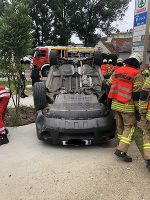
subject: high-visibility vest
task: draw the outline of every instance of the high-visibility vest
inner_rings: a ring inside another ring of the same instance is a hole
[[[115,70],[114,76],[110,90],[108,97],[108,98],[112,99],[116,99],[117,101],[122,103],[126,103],[130,101],[132,97],[133,84],[133,80],[136,75],[139,74],[140,74],[140,70],[127,66],[123,66],[125,67],[117,68],[119,69]]]
[[[115,66],[114,67],[114,71],[115,71],[119,68],[123,66],[119,66],[117,65]]]
[[[146,119],[149,121],[150,121],[150,102],[149,100],[147,111]]]
[[[6,97],[10,97],[10,93],[9,89],[3,86],[0,86],[0,98]]]
[[[109,65],[107,64],[102,64],[101,66],[101,70],[104,77],[105,76],[107,75]]]

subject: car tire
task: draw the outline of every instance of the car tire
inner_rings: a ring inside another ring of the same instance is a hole
[[[48,103],[46,96],[46,88],[45,84],[41,82],[38,82],[34,84],[33,88],[33,92],[34,104],[36,111],[44,109],[47,105]]]
[[[52,65],[56,65],[58,62],[58,51],[54,50],[51,50],[50,53],[50,63],[51,67]]]
[[[48,77],[48,72],[49,74],[50,67],[46,66],[48,67],[44,67],[41,72],[42,73],[42,77]]]
[[[94,64],[98,66],[100,66],[102,63],[102,54],[99,52],[94,52]]]

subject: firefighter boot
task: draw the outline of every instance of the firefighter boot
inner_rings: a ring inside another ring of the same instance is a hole
[[[118,157],[122,159],[123,161],[128,162],[132,162],[132,158],[129,156],[124,152],[117,149],[116,150],[114,154]]]
[[[10,142],[9,141],[6,134],[2,134],[4,135],[0,135],[0,145],[6,144]]]
[[[150,172],[150,160],[147,160],[147,165],[146,166]]]

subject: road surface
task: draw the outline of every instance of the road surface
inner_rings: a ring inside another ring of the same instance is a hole
[[[145,164],[137,148],[133,142],[130,153],[133,157],[133,163],[124,163],[116,159],[113,153],[115,149],[114,144],[100,146],[86,147],[61,147],[48,145],[40,141],[36,138],[35,125],[31,124],[23,127],[13,128],[9,128],[10,134],[10,143],[7,145],[0,146],[0,200],[150,200],[150,174],[145,167]]]

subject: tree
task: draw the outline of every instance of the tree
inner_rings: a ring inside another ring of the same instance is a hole
[[[83,41],[85,46],[91,45],[94,46],[99,36],[95,33],[97,29],[104,33],[108,34],[114,29],[111,25],[111,23],[117,19],[122,17],[124,14],[130,0],[102,0],[104,1],[96,0],[72,0],[72,8],[73,8],[72,13],[72,30],[74,30],[82,41]],[[75,10],[77,11],[73,12]]]
[[[5,4],[4,11],[1,16],[0,19],[0,70],[4,72],[7,76],[9,83],[10,88],[12,83],[14,86],[15,84],[16,98],[17,99],[13,99],[14,103],[17,113],[19,113],[19,102],[20,97],[19,92],[17,92],[18,88],[20,88],[20,75],[22,71],[22,67],[20,63],[20,60],[30,46],[32,41],[31,41],[30,37],[31,25],[31,19],[28,14],[28,5],[27,5],[25,0],[12,0],[12,2],[6,5]]]
[[[71,7],[72,5],[70,0],[52,0],[54,1],[50,1],[49,5],[52,12],[53,17],[53,21],[52,23],[53,29],[51,37],[52,44],[55,45],[68,45],[70,39],[72,34],[71,25],[72,14],[71,11],[72,11]]]
[[[30,5],[31,10],[30,11],[30,15],[32,19],[32,21],[33,27],[32,25],[33,30],[32,34],[34,39],[33,42],[33,44],[34,46],[39,45],[47,44],[50,39],[51,32],[52,26],[52,16],[51,9],[50,9],[48,4],[49,2],[49,0],[28,0],[28,1]]]

